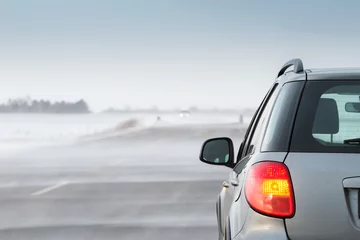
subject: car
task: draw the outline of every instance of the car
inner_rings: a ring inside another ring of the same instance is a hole
[[[229,178],[224,182],[216,203],[216,211],[219,235],[219,239],[232,240],[306,240],[310,239],[325,240],[345,239],[350,240],[360,239],[360,69],[354,68],[304,69],[302,59],[292,59],[285,64],[278,73],[276,78],[254,115],[236,154],[232,139],[222,136],[206,140],[202,146],[199,158],[204,163],[231,168]]]
[[[179,116],[182,118],[189,117],[190,116],[190,112],[186,110],[182,110],[181,112],[180,110]]]

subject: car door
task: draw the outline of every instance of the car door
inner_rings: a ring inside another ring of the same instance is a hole
[[[246,154],[249,150],[249,145],[252,139],[259,121],[270,98],[275,95],[274,93],[277,88],[277,84],[274,84],[270,89],[263,100],[259,107],[255,113],[249,126],[244,137],[244,139],[240,147],[237,159],[240,159],[235,166],[229,175],[229,179],[223,183],[223,189],[220,194],[218,199],[220,210],[217,211],[220,212],[218,220],[221,231],[223,234],[225,231],[226,221],[231,207],[233,202],[237,201],[241,193],[243,180],[241,174],[242,170],[246,165],[248,161],[248,154]]]

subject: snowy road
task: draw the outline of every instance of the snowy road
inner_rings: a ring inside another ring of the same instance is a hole
[[[153,128],[130,136],[122,137],[65,147],[57,147],[28,151],[1,159],[0,180],[0,239],[5,240],[34,239],[38,240],[47,239],[72,239],[76,240],[101,239],[151,239],[215,239],[217,235],[215,212],[215,200],[221,188],[221,183],[229,175],[229,169],[204,165],[197,159],[202,141],[211,136],[226,136],[241,137],[244,131],[233,126],[224,126],[198,127],[185,127]]]

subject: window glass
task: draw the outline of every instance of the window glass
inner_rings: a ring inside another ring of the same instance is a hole
[[[252,154],[260,145],[261,143],[261,137],[263,136],[263,132],[267,122],[268,116],[274,104],[274,102],[278,93],[279,88],[277,87],[273,93],[271,95],[265,105],[263,111],[262,111],[256,126],[255,127],[254,131],[247,149],[246,151],[246,155]]]
[[[272,95],[276,89],[278,85],[279,84],[275,83],[268,92],[262,101],[260,105],[256,111],[251,121],[244,137],[243,143],[241,145],[237,156],[237,160],[238,162],[243,158],[244,158],[247,152],[247,150],[255,128],[256,128],[258,121],[259,118],[263,111],[265,105],[267,104],[268,100]]]
[[[292,130],[292,126],[296,112],[298,104],[299,99],[305,82],[303,80],[298,82],[290,82],[283,85],[280,92],[279,96],[276,100],[274,107],[269,118],[269,121],[264,138],[261,151],[283,152],[288,151],[290,137]]]
[[[344,139],[356,138],[360,137],[360,112],[347,112],[345,109],[345,103],[356,103],[360,105],[359,96],[360,96],[360,92],[356,94],[342,95],[331,93],[326,92],[319,98],[325,101],[328,100],[328,102],[332,101],[338,112],[337,116],[338,120],[338,127],[334,131],[322,132],[316,131],[315,121],[322,121],[318,119],[321,118],[320,113],[326,111],[327,106],[325,104],[321,105],[318,105],[317,114],[315,120],[313,124],[313,129],[312,134],[315,139],[321,140],[320,143],[324,143],[329,144],[329,143],[340,144],[344,144]],[[339,87],[330,88],[329,92],[337,91],[335,90]],[[348,88],[354,87],[349,85]],[[318,124],[326,124],[326,122]],[[328,121],[332,121],[329,118]]]
[[[360,137],[360,81],[309,81],[306,85],[297,116],[291,146],[291,151],[324,152],[360,152],[360,139],[355,140]]]
[[[277,94],[278,84],[275,84],[268,93],[264,99],[252,120],[252,124],[249,127],[246,134],[244,142],[244,147],[240,148],[238,157],[238,162],[234,168],[234,172],[240,173],[247,163],[250,158],[246,158],[246,156],[252,153],[255,149],[255,144],[258,139],[259,134],[259,130],[263,125],[265,118],[266,112],[270,109],[273,104],[273,100]],[[241,159],[239,159],[239,156],[241,156]],[[241,149],[243,151],[240,153]]]

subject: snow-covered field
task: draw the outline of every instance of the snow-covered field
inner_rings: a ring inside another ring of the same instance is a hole
[[[113,114],[94,114],[92,115],[0,115],[0,239],[56,240],[65,239],[83,240],[92,239],[139,239],[150,240],[175,239],[215,239],[217,235],[215,208],[215,201],[224,181],[229,175],[229,168],[203,164],[198,159],[201,144],[209,137],[228,136],[234,140],[237,148],[250,118],[245,118],[245,124],[239,124],[237,114],[194,114],[187,118],[181,118],[176,114],[163,115],[159,121],[156,115],[149,114],[135,115]]]
[[[166,114],[160,115],[160,121],[157,119],[159,115],[153,114],[95,114],[83,115],[22,114],[4,114],[0,115],[0,153],[12,152],[24,149],[31,149],[36,147],[52,145],[71,144],[75,142],[109,138],[114,136],[129,135],[136,132],[140,132],[153,127],[170,129],[169,128],[182,126],[185,127],[191,125],[228,124],[238,123],[239,115],[235,114],[210,113],[200,114],[193,114],[189,117],[182,118],[176,113],[172,114]],[[250,116],[244,118],[245,126],[250,120]]]

